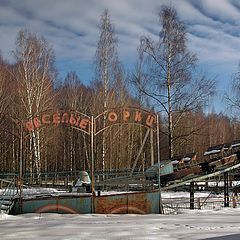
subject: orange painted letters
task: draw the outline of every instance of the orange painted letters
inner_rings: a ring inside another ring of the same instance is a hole
[[[118,116],[117,115],[115,112],[109,112],[108,116],[108,120],[111,122],[113,122],[117,121]]]
[[[129,111],[123,111],[123,120],[126,121],[127,121],[130,116],[130,115]]]

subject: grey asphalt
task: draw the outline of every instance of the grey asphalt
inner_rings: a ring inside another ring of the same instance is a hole
[[[203,240],[240,240],[240,234],[232,234],[234,235],[229,235],[217,237],[202,239]]]

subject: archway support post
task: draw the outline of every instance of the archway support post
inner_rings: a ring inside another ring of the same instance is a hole
[[[94,205],[95,187],[95,184],[94,169],[95,168],[94,163],[94,118],[95,117],[91,116],[91,166],[92,164],[91,169],[91,181],[92,197],[92,213],[94,213],[95,212]]]
[[[157,153],[158,169],[158,178],[159,194],[159,213],[162,214],[164,213],[163,210],[161,194],[161,182],[160,173],[161,175],[160,170],[160,134],[159,119],[159,115],[157,112],[156,116],[157,132]]]

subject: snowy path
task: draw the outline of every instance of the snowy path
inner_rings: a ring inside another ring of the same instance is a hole
[[[93,215],[89,214],[83,215],[38,214],[29,214],[14,216],[0,215],[0,239],[7,239],[11,240],[20,239],[28,240],[33,239],[64,239],[68,240],[79,239],[109,239],[113,240],[126,239],[150,239],[173,240],[177,239],[188,240],[209,238],[234,234],[240,234],[240,209],[225,209],[217,211],[189,210],[177,215]],[[235,239],[240,239],[240,236],[235,236]]]

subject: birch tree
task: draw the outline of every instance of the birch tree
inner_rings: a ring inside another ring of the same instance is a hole
[[[10,83],[8,71],[9,66],[3,59],[0,52],[0,168],[3,172],[6,167],[9,163],[9,167],[13,162],[12,167],[14,170],[15,168],[14,160],[8,158],[7,153],[11,151],[12,149],[12,143],[15,139],[14,140],[14,135],[9,134],[10,130],[12,126],[12,122],[10,118],[6,116],[8,112],[9,113],[10,92],[9,81]]]
[[[7,85],[9,85],[9,83],[7,81],[10,76],[9,77],[8,71],[8,67],[6,63],[4,61],[0,53],[0,121],[1,119],[1,118],[6,111],[9,104],[9,101],[10,97],[8,93],[7,92]]]
[[[240,64],[239,62],[238,70],[233,76],[231,84],[231,88],[229,93],[225,93],[225,97],[227,104],[231,111],[231,115],[232,114],[236,115],[234,117],[239,120],[239,117],[236,117],[239,115],[240,109]]]
[[[15,70],[13,74],[18,86],[19,107],[22,113],[21,119],[28,119],[32,122],[34,117],[47,110],[52,106],[54,98],[53,95],[53,82],[55,78],[56,72],[54,68],[54,54],[52,48],[48,44],[45,39],[39,37],[25,30],[19,32],[16,43],[16,50],[13,52],[17,62]],[[38,128],[31,131],[30,141],[33,148],[34,166],[37,174],[39,175],[41,171],[41,155],[40,130]]]
[[[89,95],[90,90],[82,84],[80,79],[75,72],[71,72],[67,74],[67,75],[63,84],[59,90],[59,99],[60,107],[73,110],[78,111],[85,114],[88,114],[89,105],[90,97],[90,93]],[[83,166],[84,170],[89,169],[90,171],[88,138],[86,138],[86,134],[78,131],[74,129],[64,129],[63,131],[65,135],[69,134],[71,135],[64,140],[64,150],[69,146],[70,150],[70,156],[67,156],[67,151],[64,151],[63,158],[66,159],[67,157],[70,161],[70,169],[71,171],[75,169],[80,166]],[[77,165],[77,160],[80,161]]]
[[[117,39],[115,35],[114,25],[111,23],[110,16],[108,10],[105,10],[101,17],[100,24],[100,37],[98,42],[97,47],[95,58],[95,64],[96,68],[95,75],[95,79],[102,85],[103,91],[102,108],[101,106],[100,111],[106,111],[109,107],[111,103],[112,92],[110,90],[113,84],[115,75],[114,72],[118,63],[117,52]],[[104,130],[102,141],[102,166],[103,172],[105,169],[106,147],[106,133]],[[106,124],[106,115],[104,115],[104,119],[103,128]]]
[[[144,95],[149,97],[154,105],[155,103],[155,110],[161,111],[163,120],[164,118],[168,128],[164,132],[168,137],[168,147],[169,157],[173,157],[174,153],[174,132],[181,118],[185,112],[197,109],[205,104],[210,95],[213,93],[214,85],[214,81],[211,81],[203,76],[197,75],[194,74],[197,59],[195,55],[188,50],[186,45],[187,41],[186,29],[184,23],[179,20],[176,12],[173,8],[167,7],[163,7],[160,12],[159,15],[161,30],[159,34],[159,40],[155,41],[148,37],[142,37],[139,52],[144,65],[142,68],[144,78],[139,79],[136,75],[134,78],[134,82]],[[176,118],[172,117],[174,113],[178,113]]]

